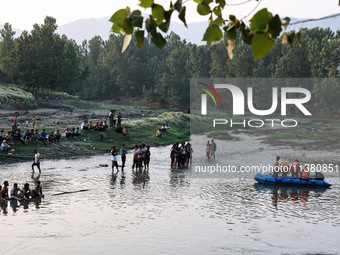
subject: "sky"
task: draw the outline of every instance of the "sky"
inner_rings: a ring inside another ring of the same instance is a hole
[[[42,0],[0,0],[0,24],[9,23],[15,28],[23,30],[31,30],[34,23],[42,24],[45,16],[52,16],[57,19],[57,24],[61,26],[79,19],[100,18],[111,16],[116,10],[129,6],[133,9],[139,9],[143,12],[145,12],[144,8],[138,6],[138,0],[61,0],[56,1]],[[274,14],[278,14],[282,17],[309,18],[317,18],[333,14],[340,13],[339,0],[262,0],[258,6],[257,0],[226,0],[227,4],[223,13],[226,17],[230,14],[234,14],[239,18],[246,16],[257,6],[257,11],[265,7]],[[207,16],[201,16],[196,13],[196,3],[192,0],[188,0],[185,4],[187,7],[187,23],[202,21],[207,21]],[[167,7],[170,1],[168,0],[156,0],[154,1]],[[241,5],[233,5],[241,2],[248,2]]]

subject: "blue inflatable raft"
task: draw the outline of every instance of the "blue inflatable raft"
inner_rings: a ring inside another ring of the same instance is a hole
[[[282,185],[298,185],[317,186],[330,187],[331,185],[323,180],[319,180],[311,178],[309,181],[304,180],[300,179],[286,178],[275,178],[271,175],[267,175],[258,173],[254,177],[256,181],[263,184]]]

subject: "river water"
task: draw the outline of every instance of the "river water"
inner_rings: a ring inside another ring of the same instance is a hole
[[[30,174],[30,163],[23,163],[1,166],[0,181],[8,180],[11,187],[15,181],[21,186],[27,181],[32,185],[39,178],[44,190],[45,198],[35,202],[11,202],[1,203],[0,219],[1,225],[0,240],[1,254],[115,254],[287,254],[336,253],[340,251],[338,240],[340,232],[339,209],[339,173],[326,173],[326,180],[334,185],[330,189],[296,188],[276,188],[255,184],[254,173],[234,173],[221,176],[201,176],[194,173],[194,169],[170,170],[169,147],[151,148],[151,163],[149,173],[132,173],[131,168],[132,155],[128,153],[126,173],[112,176],[110,167],[98,167],[102,163],[110,164],[110,156],[106,155],[68,160],[52,160],[44,159],[41,164],[43,173],[39,176]],[[201,139],[194,140],[194,158],[195,164],[219,163],[237,165],[252,163],[256,164],[272,162],[277,153],[286,157],[303,156],[300,152],[283,147],[276,148],[274,153],[272,147],[262,144],[260,138],[253,139],[250,147],[246,136],[240,136],[240,141],[218,141],[217,159],[208,161],[204,155],[204,150],[199,149]],[[338,152],[318,151],[318,156],[336,163]],[[65,191],[77,191],[87,189],[88,191],[53,196]]]

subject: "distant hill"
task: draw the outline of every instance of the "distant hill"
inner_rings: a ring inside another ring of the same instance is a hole
[[[112,23],[108,21],[110,17],[103,17],[105,18],[100,18],[80,19],[70,23],[58,27],[57,33],[61,34],[65,34],[69,39],[74,39],[80,45],[84,39],[89,40],[95,36],[98,35],[102,37],[102,39],[107,40],[109,37]],[[190,23],[187,28],[181,23],[176,22],[172,22],[170,27],[170,31],[173,31],[188,42],[191,42],[200,45],[205,44],[202,40],[205,29],[209,24],[206,22],[202,22]],[[311,22],[303,23],[292,26],[288,28],[297,30],[301,27],[311,28],[316,27],[320,27],[324,28],[329,27],[334,31],[339,30],[340,28],[340,16],[329,19]],[[13,28],[17,32],[16,37],[21,34],[22,30]],[[301,21],[303,19],[292,18],[291,22]],[[4,25],[0,24],[0,29],[2,29]]]

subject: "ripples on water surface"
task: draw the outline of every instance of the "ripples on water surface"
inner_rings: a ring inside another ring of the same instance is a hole
[[[0,214],[1,229],[0,244],[2,254],[26,253],[43,254],[114,254],[205,254],[248,253],[259,254],[280,253],[297,254],[321,252],[339,253],[338,237],[340,233],[339,212],[339,178],[336,173],[326,177],[333,185],[331,189],[277,188],[254,184],[253,174],[247,174],[225,178],[193,178],[190,170],[169,170],[169,148],[152,148],[152,160],[149,174],[132,173],[127,166],[124,177],[120,172],[116,178],[112,177],[110,167],[97,167],[101,163],[110,164],[110,156],[102,156],[73,160],[43,160],[42,165],[43,173],[40,177],[46,198],[36,202],[22,203],[2,203]],[[25,182],[33,184],[36,178],[30,177],[30,163],[21,163],[1,167],[0,181],[9,180],[11,187],[15,181],[21,185]],[[90,191],[55,196],[51,194],[88,189]],[[128,166],[132,156],[128,154]]]

